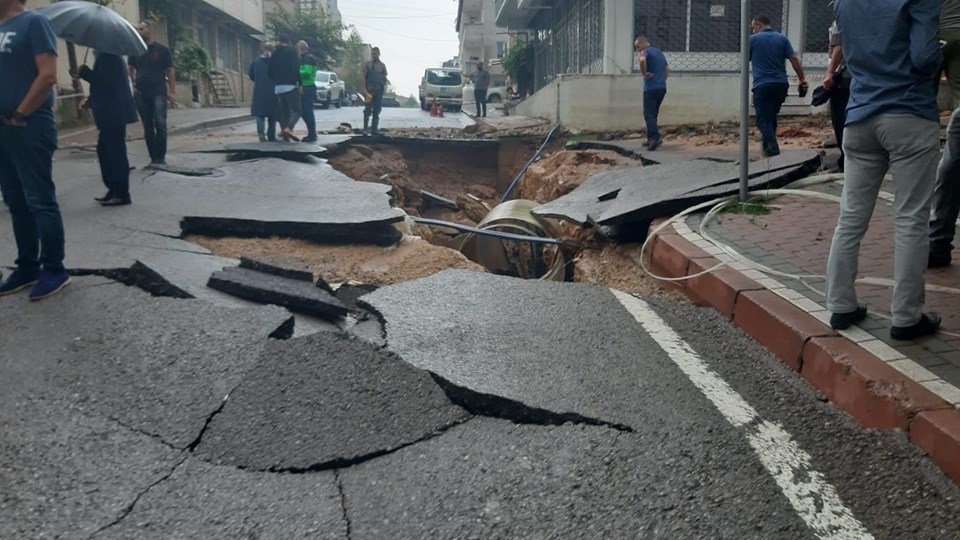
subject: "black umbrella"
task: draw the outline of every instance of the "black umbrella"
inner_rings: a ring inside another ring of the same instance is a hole
[[[99,51],[124,56],[138,56],[147,52],[147,46],[133,25],[113,10],[91,2],[76,0],[64,0],[38,8],[36,12],[46,17],[50,22],[56,35],[71,43],[92,48]]]

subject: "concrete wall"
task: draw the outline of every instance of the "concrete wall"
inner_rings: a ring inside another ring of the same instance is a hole
[[[517,106],[516,114],[550,119],[572,129],[593,130],[631,130],[644,128],[641,79],[635,75],[602,75],[572,74],[562,76]],[[667,96],[661,108],[660,121],[663,125],[733,120],[739,116],[739,74],[675,74],[670,77]]]

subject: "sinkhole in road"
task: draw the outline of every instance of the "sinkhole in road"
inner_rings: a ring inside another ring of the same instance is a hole
[[[543,141],[546,131],[487,139],[435,139],[413,136],[390,136],[377,139],[355,138],[328,149],[327,164],[356,181],[390,184],[394,205],[410,215],[476,226],[496,207],[503,193]],[[448,228],[416,225],[400,242],[393,246],[332,244],[292,237],[221,237],[187,234],[186,239],[209,249],[214,255],[231,258],[250,256],[269,258],[281,265],[304,268],[331,284],[354,283],[378,287],[422,278],[450,268],[484,272],[492,271],[463,255],[455,243],[460,233]],[[639,265],[639,241],[612,241],[591,228],[563,221],[549,236],[569,241],[575,248],[567,254],[563,277],[574,282],[597,284],[644,296],[680,296],[647,277]],[[637,167],[638,160],[608,150],[567,148],[564,136],[558,136],[547,145],[540,159],[533,163],[511,193],[511,198],[544,204],[572,191],[592,175],[616,167]],[[521,268],[495,269],[496,273],[535,278],[549,269],[542,254],[534,258],[523,252],[530,244],[517,242],[505,257],[508,263],[521,259],[538,263]],[[524,231],[504,230],[529,235]]]
[[[329,161],[334,168],[355,180],[390,184],[392,188],[393,205],[415,219],[427,219],[503,233],[560,240],[561,229],[556,221],[535,218],[529,211],[537,204],[524,201],[511,201],[501,204],[500,200],[542,142],[542,135],[485,139],[452,139],[392,138],[375,140],[355,139],[333,151]],[[420,222],[406,231],[434,245],[455,249],[491,272],[515,277],[565,280],[571,277],[567,261],[572,254],[570,248],[548,243],[538,243],[488,237],[436,224],[428,225]],[[515,188],[508,199],[515,199],[519,191]]]

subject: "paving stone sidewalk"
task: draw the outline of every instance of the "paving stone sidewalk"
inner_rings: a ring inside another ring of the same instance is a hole
[[[836,202],[813,197],[785,195],[769,199],[766,203],[771,213],[763,215],[722,213],[708,223],[704,232],[710,237],[731,247],[748,259],[787,274],[817,276],[825,274],[827,259],[840,207]],[[859,327],[903,356],[926,368],[927,373],[917,371],[915,378],[921,383],[934,380],[932,374],[955,387],[951,395],[960,396],[960,340],[960,303],[956,291],[960,286],[960,264],[945,268],[928,270],[926,310],[940,312],[943,318],[943,327],[937,335],[914,341],[894,341],[889,336],[889,316],[892,288],[885,286],[857,284],[859,300],[868,304],[870,316]],[[894,229],[892,203],[892,186],[886,181],[869,228],[861,247],[859,276],[893,280]],[[795,304],[808,307],[812,313],[817,308],[826,309],[823,291],[826,282],[820,277],[801,280],[777,276],[769,276],[802,295]],[[842,183],[831,182],[806,189],[840,196]],[[687,219],[687,226],[699,232],[702,215]]]
[[[253,120],[250,116],[248,107],[226,108],[202,108],[196,109],[180,107],[168,110],[168,135],[175,135],[203,127],[211,127],[227,125],[248,119]],[[95,126],[90,126],[72,129],[61,130],[59,134],[59,142],[61,147],[75,145],[85,145],[96,144],[98,133]],[[141,122],[137,122],[127,126],[127,140],[143,139],[143,130]]]

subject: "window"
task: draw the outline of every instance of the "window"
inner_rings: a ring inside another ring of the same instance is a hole
[[[666,52],[739,52],[741,26],[740,19],[741,0],[635,0],[635,35],[646,35],[655,46]],[[774,28],[781,29],[784,23],[783,0],[752,0],[752,15],[764,14],[772,20]]]
[[[331,79],[331,75],[326,72],[322,72],[318,71],[315,76],[315,83],[328,83]]]
[[[336,74],[332,74],[331,72],[330,76],[330,80],[331,84],[336,83],[338,80]]]
[[[825,3],[812,2],[807,5],[805,28],[806,26],[804,51],[815,53],[828,53],[829,45],[829,37],[828,30],[833,20],[834,16],[832,5]]]
[[[507,43],[504,41],[497,41],[496,45],[497,51],[496,58],[502,58],[506,54],[507,50]]]
[[[427,83],[432,85],[443,86],[458,86],[462,84],[462,79],[460,71],[433,70],[427,70]]]

